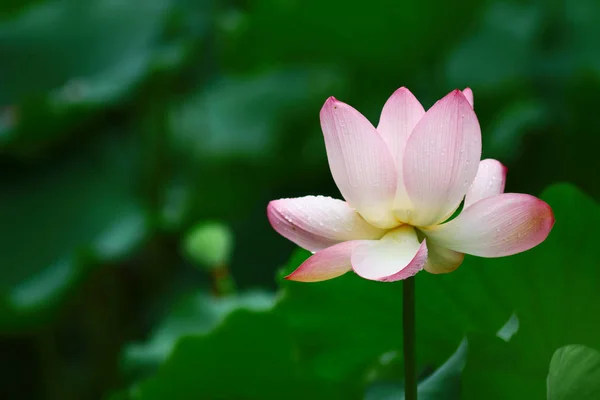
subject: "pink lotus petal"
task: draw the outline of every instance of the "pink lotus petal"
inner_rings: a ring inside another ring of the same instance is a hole
[[[466,208],[480,200],[503,193],[506,180],[507,168],[498,161],[493,159],[485,159],[480,162],[475,179],[469,188],[465,197],[464,208]]]
[[[269,202],[267,209],[267,215],[270,223],[278,233],[300,246],[310,251],[317,251],[341,242],[357,239],[380,239],[386,231],[371,226],[353,209],[344,201],[322,196],[307,196],[300,198],[282,199]]]
[[[405,279],[414,275],[422,269],[427,259],[427,247],[425,241],[420,244],[415,231],[411,226],[404,225],[390,232],[378,241],[370,241],[355,248],[351,256],[352,267],[357,274],[365,279],[390,282]]]
[[[431,240],[427,242],[428,256],[427,262],[424,267],[425,270],[431,273],[435,274],[448,273],[453,271],[461,265],[464,259],[464,253],[460,253],[437,245]]]
[[[541,243],[548,235],[554,223],[554,217],[550,206],[543,201],[527,194],[518,194],[508,193],[486,198],[472,205],[466,209],[456,218],[445,224],[421,229],[428,239],[438,245],[456,251],[483,257],[498,257],[511,255],[525,251]]]
[[[411,92],[407,88],[403,87],[394,92],[384,105],[377,130],[389,148],[393,157],[394,157],[398,179],[394,208],[401,210],[408,210],[413,208],[403,183],[402,166],[404,151],[408,138],[419,121],[425,113],[424,108]]]
[[[470,104],[460,90],[455,90],[433,105],[417,125],[407,142],[405,151],[403,169],[404,183],[414,208],[408,219],[403,221],[415,226],[426,226],[441,222],[462,200],[476,174],[481,154],[481,134],[477,118]]]
[[[471,89],[467,87],[468,88],[463,89],[462,93],[468,101],[473,108],[474,106],[474,98],[473,93]]]
[[[330,168],[334,179],[341,193],[348,203],[353,207],[370,223],[381,228],[390,228],[398,225],[391,211],[396,191],[397,175],[395,169],[393,158],[384,141],[369,121],[351,106],[330,97],[326,102],[321,111],[320,116]]]
[[[369,241],[356,240],[340,243],[319,251],[309,258],[296,269],[292,274],[288,275],[285,279],[303,282],[316,282],[331,279],[342,275],[351,270],[351,255],[353,250],[357,247]]]

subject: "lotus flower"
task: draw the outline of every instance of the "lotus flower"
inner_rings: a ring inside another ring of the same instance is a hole
[[[481,257],[501,257],[523,252],[541,243],[548,235],[554,223],[553,213],[549,205],[537,198],[527,194],[503,193],[507,170],[500,162],[492,159],[481,160],[481,131],[473,106],[473,95],[470,89],[453,91],[434,104],[427,112],[408,89],[400,88],[385,102],[377,129],[353,107],[330,97],[319,112],[331,174],[345,201],[323,196],[311,196],[270,201],[267,210],[269,222],[278,233],[314,254],[286,279],[307,282],[321,281],[339,276],[351,270],[363,278],[380,281],[393,281],[405,279],[424,269],[431,273],[446,273],[455,270],[463,261],[465,253]],[[450,219],[463,203],[460,215]]]

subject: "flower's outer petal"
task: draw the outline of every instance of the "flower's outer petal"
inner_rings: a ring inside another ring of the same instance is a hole
[[[474,98],[473,93],[471,89],[467,87],[468,88],[463,89],[462,93],[468,101],[473,108],[474,106]]]
[[[353,250],[359,246],[371,241],[354,240],[337,244],[317,252],[300,265],[293,273],[285,277],[285,279],[303,282],[316,282],[331,279],[342,275],[351,270],[351,255]]]
[[[396,215],[403,221],[415,226],[425,226],[440,223],[462,200],[476,174],[481,155],[481,134],[479,124],[473,109],[460,90],[455,90],[433,105],[417,125],[409,138],[406,146],[403,164],[403,176],[406,190],[415,207],[407,220],[401,218],[402,210],[396,210]]]
[[[464,259],[464,253],[457,252],[435,244],[432,240],[427,241],[428,257],[426,265],[425,263],[424,269],[429,272],[435,274],[448,273],[453,271],[461,265]]]
[[[396,189],[397,176],[392,155],[378,132],[366,118],[351,106],[330,97],[323,106],[320,115],[329,164],[333,177],[341,193],[348,203],[353,207],[370,223],[381,228],[389,228],[399,225],[392,214],[392,207]]]
[[[474,181],[469,188],[465,197],[464,208],[466,208],[482,199],[504,193],[504,191],[506,180],[507,168],[498,161],[493,159],[485,159],[480,162]]]
[[[456,218],[445,224],[421,229],[428,239],[436,244],[455,251],[483,257],[497,257],[506,256],[526,251],[539,244],[547,237],[554,223],[554,215],[549,205],[543,201],[530,195],[522,194],[507,193],[483,199],[467,208]]]
[[[390,232],[378,241],[370,241],[354,248],[351,260],[353,270],[360,276],[366,279],[389,282],[405,279],[414,275],[422,269],[427,259],[427,247],[425,241],[419,243],[415,230],[406,224]]]
[[[270,202],[267,208],[267,215],[270,223],[278,233],[300,246],[310,251],[317,251],[341,242],[357,239],[379,239],[384,235],[385,231],[372,226],[365,221],[361,216],[344,201],[322,196],[307,196],[305,197],[275,200]]]
[[[424,108],[411,92],[407,88],[403,87],[394,92],[384,105],[381,115],[377,130],[387,145],[391,152],[395,162],[398,179],[394,208],[397,209],[410,209],[412,206],[403,183],[402,166],[404,151],[408,138],[419,121],[425,113]]]

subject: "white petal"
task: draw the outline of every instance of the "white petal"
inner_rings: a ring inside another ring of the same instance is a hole
[[[288,275],[285,279],[303,282],[316,282],[331,279],[342,275],[351,270],[351,255],[353,250],[366,241],[350,241],[343,242],[319,251],[309,258],[296,269],[292,274]]]
[[[355,248],[351,256],[352,267],[357,274],[366,279],[390,282],[405,279],[414,275],[422,269],[427,259],[427,247],[425,241],[419,243],[415,230],[406,224],[388,233],[381,240],[367,242]]]
[[[493,159],[485,159],[480,162],[475,179],[469,188],[465,197],[464,208],[466,208],[480,200],[503,193],[505,187],[507,168],[498,161]]]
[[[455,90],[440,100],[426,113],[410,136],[406,146],[403,167],[404,182],[409,196],[414,205],[414,209],[407,222],[415,226],[426,226],[441,222],[459,205],[476,174],[481,154],[481,136],[479,124],[473,109],[460,90]],[[402,215],[400,210],[396,215]]]
[[[397,176],[392,155],[378,132],[365,117],[349,105],[330,97],[326,102],[320,113],[321,121],[330,168],[334,179],[341,193],[348,203],[353,207],[370,223],[381,228],[389,228],[399,225],[391,212],[396,191]]]
[[[472,90],[469,88],[465,88],[462,92],[465,97],[468,101],[473,108],[474,106],[474,96]]]
[[[461,214],[449,222],[444,224],[420,229],[428,239],[436,244],[455,251],[485,257],[498,257],[510,255],[525,251],[541,243],[548,235],[554,223],[554,217],[550,206],[541,200],[526,194],[520,194],[508,193],[486,198],[463,210]]]
[[[394,206],[395,209],[411,209],[412,205],[403,183],[402,166],[404,151],[408,138],[419,121],[425,113],[424,108],[411,92],[407,88],[403,87],[394,92],[384,105],[377,130],[380,134],[390,150],[395,162],[398,179],[397,187]]]
[[[443,247],[436,244],[431,240],[427,241],[428,257],[427,262],[423,269],[431,273],[438,274],[451,272],[458,268],[462,263],[464,259],[464,253],[457,252]]]
[[[269,202],[267,209],[267,216],[274,229],[283,236],[302,247],[310,251],[317,251],[341,242],[357,239],[379,239],[384,235],[385,231],[372,226],[365,221],[361,216],[344,201],[322,196],[308,196],[300,198],[282,199]]]

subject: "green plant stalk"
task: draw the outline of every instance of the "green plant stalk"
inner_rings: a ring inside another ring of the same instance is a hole
[[[213,266],[211,273],[212,277],[212,287],[213,295],[217,297],[222,297],[232,295],[236,293],[236,285],[234,280],[230,273],[229,267],[225,264]]]
[[[415,280],[414,276],[403,281],[403,344],[404,366],[405,388],[405,400],[417,400],[417,378],[416,367],[415,324]]]

